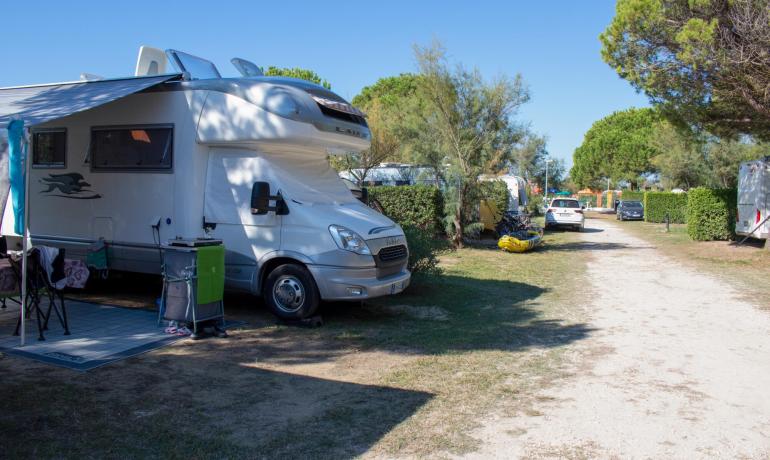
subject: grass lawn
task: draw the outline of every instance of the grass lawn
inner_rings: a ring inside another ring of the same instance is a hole
[[[731,283],[753,301],[770,309],[770,302],[762,301],[766,290],[765,284],[770,277],[770,251],[762,249],[761,242],[750,240],[741,245],[728,241],[719,241],[701,242],[691,240],[687,233],[686,224],[671,224],[669,233],[665,231],[665,224],[658,224],[639,221],[624,221],[617,223],[626,231],[654,245],[667,255],[687,265],[722,278]],[[614,215],[604,215],[591,213],[589,218],[615,219]]]
[[[558,232],[546,234],[547,246],[528,254],[509,254],[486,248],[468,248],[441,256],[444,277],[417,277],[407,293],[360,304],[331,304],[323,310],[325,325],[315,330],[281,326],[250,297],[229,297],[226,305],[230,317],[249,321],[226,340],[186,341],[83,374],[5,356],[0,358],[0,450],[5,458],[34,457],[97,458],[153,457],[166,458],[312,457],[337,458],[361,455],[408,456],[472,451],[477,443],[469,434],[488,414],[527,412],[534,391],[564,376],[563,360],[568,346],[590,335],[579,289],[587,260],[578,233]],[[123,290],[126,296],[137,302],[136,292]],[[151,289],[144,298],[149,304],[155,294]]]

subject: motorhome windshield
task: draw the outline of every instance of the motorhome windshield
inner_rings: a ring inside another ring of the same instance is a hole
[[[353,203],[357,201],[353,195],[324,157],[284,155],[268,155],[275,173],[280,182],[281,191],[287,199],[304,204],[340,204]]]

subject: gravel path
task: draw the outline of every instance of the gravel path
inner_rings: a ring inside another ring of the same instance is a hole
[[[596,329],[590,338],[574,346],[568,355],[574,356],[575,375],[541,392],[533,415],[489,420],[476,435],[483,441],[483,449],[471,456],[481,458],[553,457],[646,458],[770,458],[770,314],[740,299],[737,290],[723,281],[685,267],[621,229],[623,225],[593,218],[586,223],[595,230],[582,236],[592,246],[588,275],[592,288],[589,311],[591,326]],[[768,298],[756,300],[767,306]]]

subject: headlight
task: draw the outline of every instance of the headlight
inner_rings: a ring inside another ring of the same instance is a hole
[[[357,233],[345,227],[338,225],[330,225],[329,230],[332,237],[339,248],[363,255],[371,255],[371,252],[366,243]]]

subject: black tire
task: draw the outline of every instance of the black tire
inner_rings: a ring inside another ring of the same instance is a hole
[[[271,312],[280,318],[288,320],[297,320],[311,317],[317,310],[320,303],[320,294],[311,273],[303,266],[296,264],[285,264],[277,267],[268,274],[262,290],[264,300]]]

